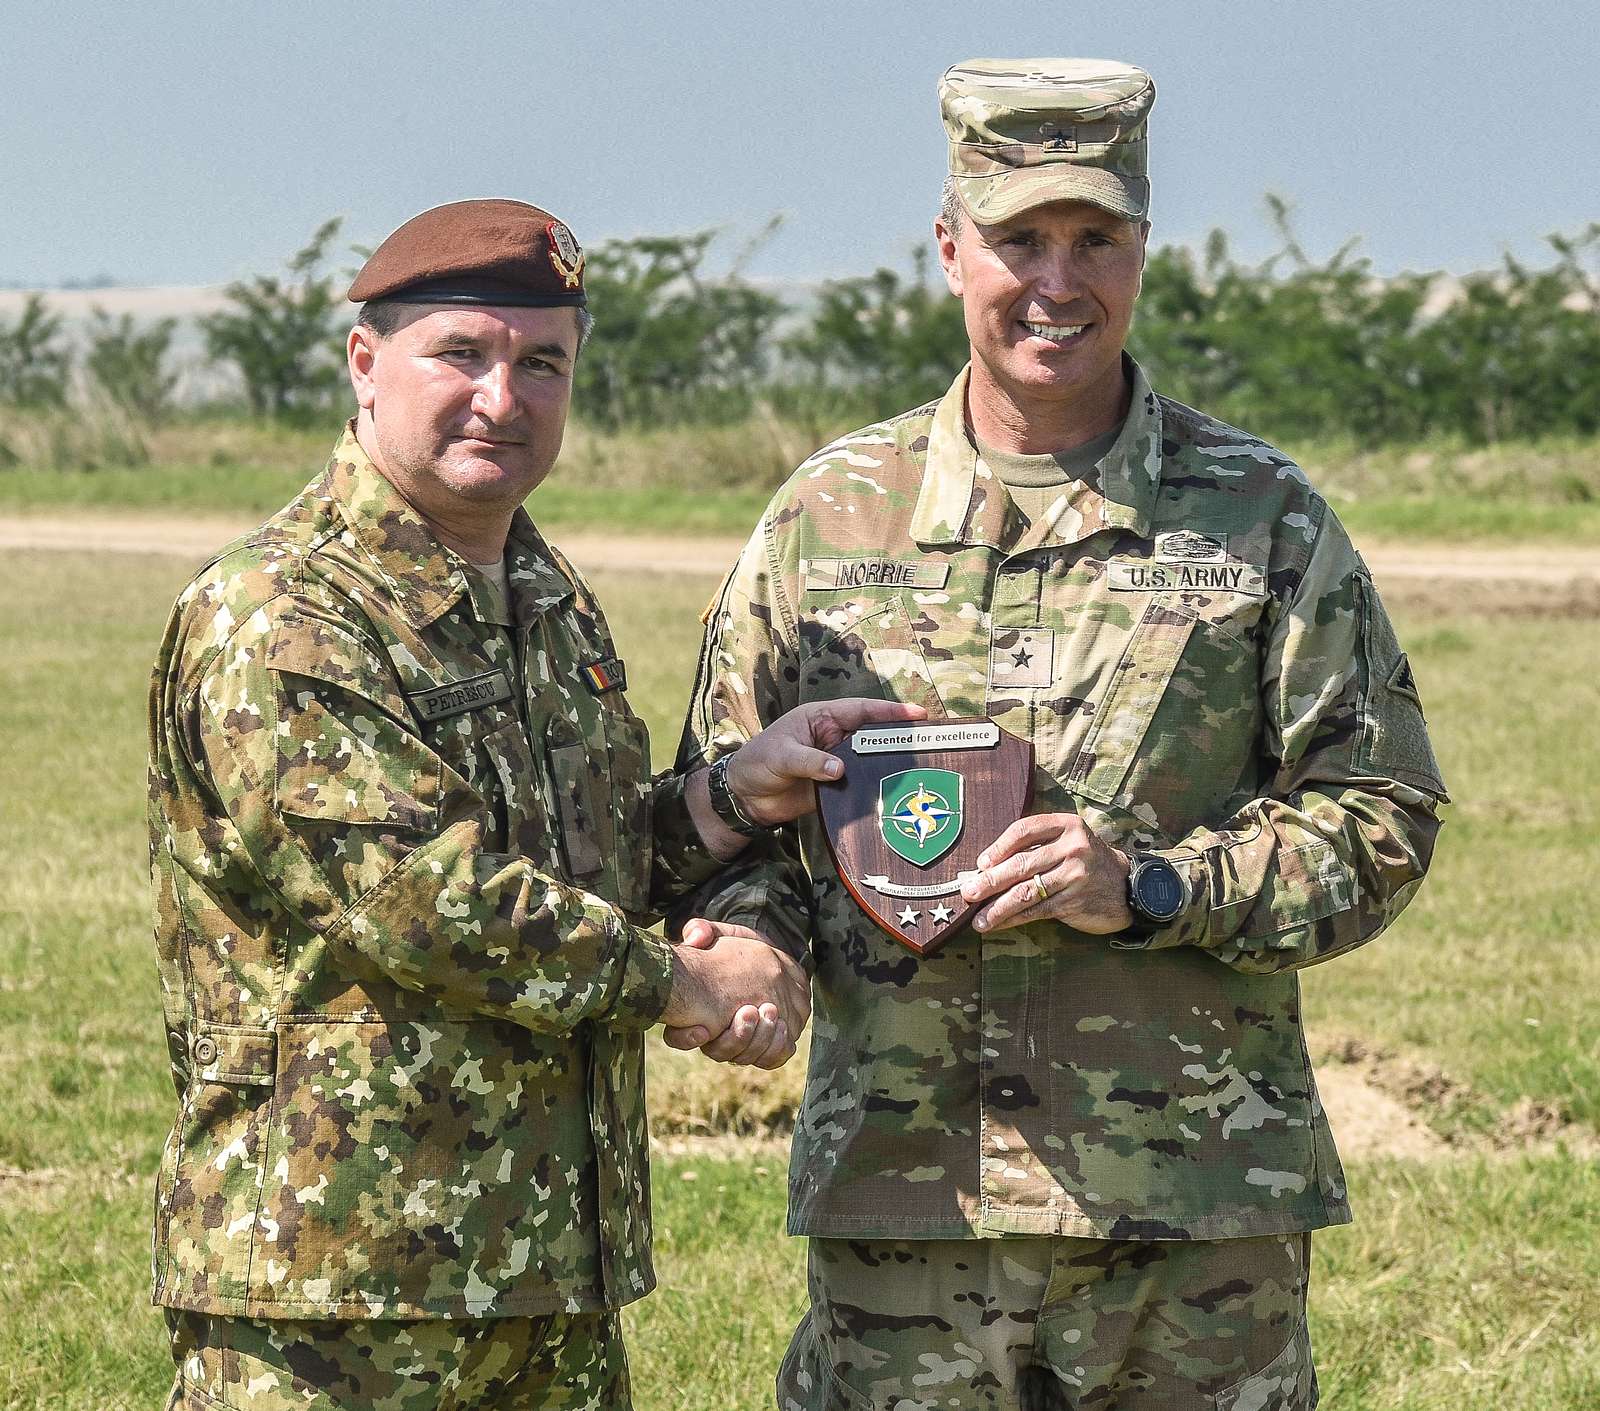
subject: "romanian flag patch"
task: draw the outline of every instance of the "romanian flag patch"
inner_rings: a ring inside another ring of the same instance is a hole
[[[611,690],[621,690],[626,688],[626,674],[624,664],[620,658],[613,657],[600,660],[584,665],[582,669],[586,683],[592,693],[598,695]]]

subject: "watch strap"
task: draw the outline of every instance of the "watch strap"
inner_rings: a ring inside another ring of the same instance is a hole
[[[772,831],[747,817],[740,808],[728,781],[728,773],[733,754],[721,755],[710,767],[707,776],[708,797],[713,811],[725,826],[744,837],[754,837]]]

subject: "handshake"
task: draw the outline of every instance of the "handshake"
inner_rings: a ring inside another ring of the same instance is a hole
[[[810,978],[797,962],[748,928],[696,918],[685,925],[682,944],[673,949],[673,989],[663,1018],[666,1044],[679,1049],[700,1048],[714,1060],[775,1069],[792,1057],[810,1015]]]
[[[674,948],[672,991],[663,1019],[667,1045],[681,1049],[699,1048],[716,1060],[776,1069],[792,1056],[810,1015],[809,976],[794,959],[773,947],[755,931],[736,925],[695,918],[684,925],[682,943]],[[792,821],[815,809],[814,784],[840,777],[840,763],[826,752],[863,724],[922,719],[927,714],[920,706],[859,697],[798,705],[754,736],[731,757],[727,782],[745,818],[767,827]],[[727,862],[744,846],[745,838],[729,833],[712,811],[703,770],[691,779],[687,800],[698,831],[712,854]]]

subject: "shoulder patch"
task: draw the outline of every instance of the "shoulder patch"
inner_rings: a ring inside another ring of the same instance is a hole
[[[1397,694],[1404,696],[1421,705],[1416,679],[1407,655],[1402,653],[1388,679],[1389,689]]]

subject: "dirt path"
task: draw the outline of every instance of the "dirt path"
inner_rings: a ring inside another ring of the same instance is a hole
[[[0,521],[0,550],[18,549],[166,555],[198,561],[252,526],[245,520],[214,516],[181,516],[90,511],[79,514],[9,514]],[[743,541],[727,537],[580,535],[559,536],[555,542],[582,570],[621,569],[646,572],[720,574],[732,563]]]
[[[1379,583],[1406,579],[1421,585],[1459,584],[1470,587],[1513,584],[1547,588],[1589,587],[1600,583],[1600,546],[1554,546],[1408,545],[1380,542],[1363,544],[1363,551]],[[250,526],[238,518],[88,511],[80,514],[10,514],[0,521],[0,549],[66,550],[165,555],[199,560]],[[682,536],[572,534],[560,536],[556,542],[585,571],[604,570],[719,575],[734,559],[743,541],[726,536]]]

